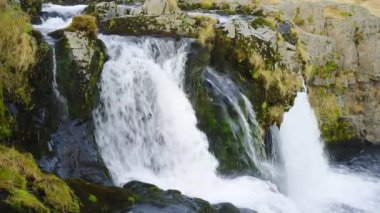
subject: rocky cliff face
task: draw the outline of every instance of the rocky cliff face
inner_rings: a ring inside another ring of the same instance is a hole
[[[379,94],[380,66],[379,48],[380,42],[380,18],[370,14],[366,9],[357,6],[325,3],[280,4],[277,8],[284,12],[285,16],[292,20],[297,25],[296,30],[300,43],[300,48],[305,49],[305,75],[311,102],[316,112],[324,139],[329,142],[358,139],[376,144],[380,143],[380,98]]]

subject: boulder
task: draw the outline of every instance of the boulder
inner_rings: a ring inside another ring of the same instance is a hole
[[[81,201],[81,211],[86,212],[170,212],[201,212],[220,213],[224,212],[239,213],[254,213],[255,211],[247,209],[240,209],[229,203],[224,203],[212,205],[208,202],[198,198],[189,197],[176,190],[163,190],[154,185],[136,181],[132,181],[128,183],[121,188],[117,187],[108,187],[96,185],[79,180],[73,180],[75,179],[67,181],[70,186]]]
[[[78,118],[84,120],[88,120],[91,116],[92,110],[98,99],[98,84],[106,57],[105,46],[99,39],[96,39],[96,27],[95,18],[91,16],[83,15],[74,18],[72,23],[67,29],[53,33],[53,36],[58,39],[55,45],[56,52],[57,74],[57,81],[61,94],[67,99],[70,118]]]
[[[92,132],[93,127],[90,122],[82,122],[75,120],[61,124],[56,132],[52,136],[51,140],[49,142],[49,152],[37,162],[43,171],[56,174],[63,179],[72,178],[80,178],[95,183],[109,185],[112,183],[111,179],[99,153]]]

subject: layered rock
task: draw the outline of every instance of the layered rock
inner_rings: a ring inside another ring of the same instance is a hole
[[[90,6],[86,11],[86,13],[97,17],[99,23],[98,25],[101,32],[105,34],[132,35],[140,36],[143,35],[160,36],[183,37],[198,38],[205,42],[209,39],[207,33],[210,28],[212,28],[216,21],[209,17],[189,16],[178,9],[175,1],[167,1],[161,0],[159,1],[147,1],[142,5],[132,8],[128,8],[116,5],[115,3],[101,3]]]
[[[213,0],[179,0],[178,3],[179,7],[184,10],[188,10],[201,9],[207,10],[211,9],[216,10],[220,10],[225,12],[229,14],[250,14],[255,11],[255,9],[259,6],[260,2],[260,0],[217,0],[219,1]]]
[[[378,49],[380,38],[380,18],[372,15],[365,9],[357,6],[326,3],[308,3],[298,4],[295,3],[277,6],[298,26],[299,47],[305,51],[304,59],[307,65],[305,71],[311,104],[316,111],[324,139],[328,142],[353,140],[357,139],[377,144],[380,137],[380,114],[379,101],[380,59]]]

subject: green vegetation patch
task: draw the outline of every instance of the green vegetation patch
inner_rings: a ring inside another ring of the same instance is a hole
[[[78,15],[80,16],[75,16],[72,21],[72,22],[66,30],[74,32],[75,31],[81,31],[85,32],[88,37],[92,39],[96,39],[97,37],[97,28],[96,19],[94,16],[88,15]]]
[[[16,211],[35,212],[48,212],[52,211],[57,212],[79,212],[79,203],[72,190],[68,187],[66,183],[55,176],[42,173],[35,163],[31,154],[22,154],[14,149],[0,145],[0,191],[4,191],[7,196],[2,202],[9,204],[10,208]]]
[[[341,141],[349,140],[353,138],[355,132],[350,122],[347,121],[342,118],[342,109],[338,105],[335,95],[330,93],[328,88],[318,87],[320,88],[311,88],[309,94],[309,98],[310,102],[314,109],[316,113],[321,131],[323,137],[327,143]]]

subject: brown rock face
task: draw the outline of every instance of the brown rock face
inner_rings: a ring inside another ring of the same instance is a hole
[[[305,58],[306,64],[305,75],[307,79],[307,85],[310,91],[309,97],[312,104],[315,109],[324,138],[328,142],[354,139],[358,139],[376,144],[380,144],[380,97],[379,93],[380,85],[380,18],[370,14],[366,9],[357,6],[328,3],[312,3],[297,3],[285,4],[276,6],[298,25],[298,34],[300,42],[307,53]]]

